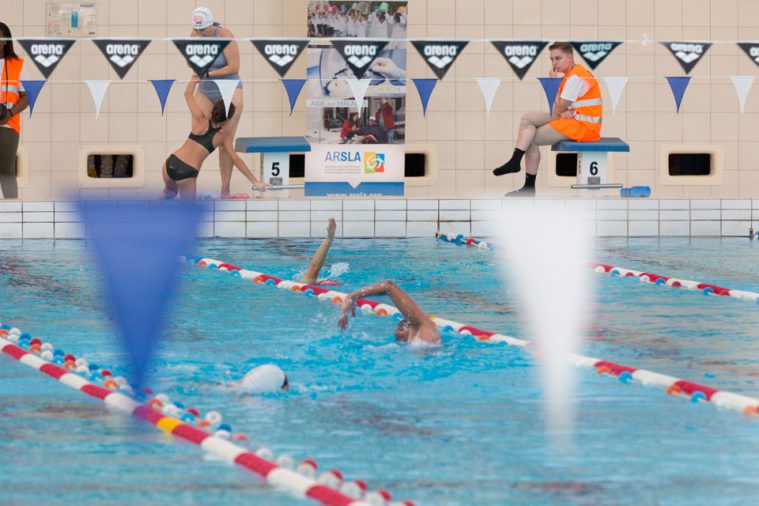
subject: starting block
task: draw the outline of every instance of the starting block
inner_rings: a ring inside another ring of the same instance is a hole
[[[598,141],[592,142],[562,141],[552,145],[552,151],[577,153],[578,157],[577,174],[577,184],[572,185],[572,189],[607,189],[622,188],[623,184],[608,182],[608,152],[630,152],[629,145],[618,138],[602,138]]]
[[[270,186],[270,190],[282,190],[279,196],[286,197],[288,189],[302,188],[302,186],[294,185],[289,185],[289,166],[291,153],[302,153],[311,151],[310,143],[303,137],[241,137],[236,139],[235,146],[235,151],[249,153],[261,153],[263,161],[263,182]]]

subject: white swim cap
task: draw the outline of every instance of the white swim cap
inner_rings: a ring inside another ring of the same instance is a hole
[[[204,7],[200,7],[195,9],[192,13],[192,24],[194,29],[201,30],[207,28],[213,24],[213,17],[212,13],[208,8]]]
[[[247,393],[260,393],[277,392],[283,389],[287,386],[287,376],[280,368],[272,364],[265,364],[255,368],[248,372],[240,382],[240,388]]]

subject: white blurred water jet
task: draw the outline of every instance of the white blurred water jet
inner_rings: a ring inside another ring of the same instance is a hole
[[[566,354],[580,352],[585,324],[593,301],[591,271],[587,265],[591,258],[593,241],[590,221],[579,211],[562,209],[549,211],[535,210],[501,211],[497,219],[500,246],[498,253],[504,279],[514,295],[525,317],[527,338],[538,345],[537,356],[544,393],[547,424],[549,433],[568,443],[572,438],[574,411],[572,400],[575,385],[574,368],[566,359]]]

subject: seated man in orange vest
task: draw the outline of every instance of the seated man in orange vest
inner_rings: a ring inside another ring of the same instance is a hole
[[[535,196],[535,181],[541,157],[539,146],[550,145],[563,140],[570,140],[587,142],[598,141],[600,137],[602,114],[601,92],[597,80],[592,73],[574,61],[574,54],[572,44],[565,42],[556,42],[549,47],[552,66],[551,77],[564,76],[552,108],[552,114],[534,112],[526,113],[522,117],[512,158],[508,162],[492,171],[496,176],[519,172],[521,160],[525,157],[526,180],[523,188],[506,195],[521,196]]]

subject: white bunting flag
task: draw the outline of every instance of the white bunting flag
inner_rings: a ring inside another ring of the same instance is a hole
[[[740,112],[743,113],[748,94],[752,85],[754,80],[754,76],[731,76],[731,79],[734,85],[739,101],[740,108]]]
[[[109,80],[85,80],[86,83],[91,93],[96,109],[96,118],[99,117],[99,113],[101,108],[104,96],[106,92],[111,81]]]
[[[217,86],[221,94],[228,114],[234,93],[240,81],[236,79],[211,79]]]
[[[480,88],[484,98],[487,113],[490,113],[493,101],[501,82],[501,78],[477,78],[477,82]]]
[[[351,89],[354,97],[356,101],[356,108],[360,117],[362,108],[364,97],[369,86],[372,80],[366,79],[347,79],[345,80]]]
[[[603,77],[604,80],[611,96],[612,106],[612,112],[615,113],[622,92],[626,85],[628,78],[626,77]]]

